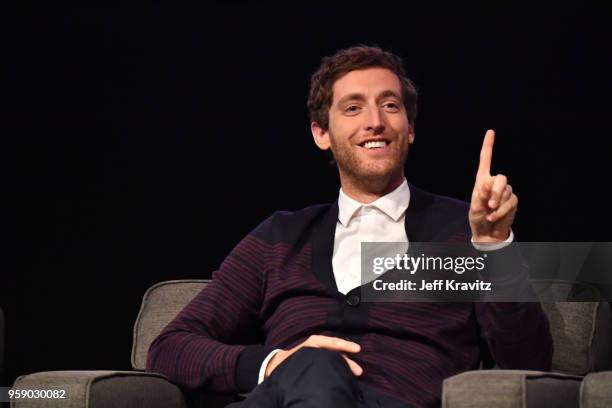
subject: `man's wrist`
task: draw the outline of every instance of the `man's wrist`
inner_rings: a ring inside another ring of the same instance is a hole
[[[236,361],[235,372],[235,376],[236,390],[239,392],[250,392],[257,384],[258,374],[262,364],[265,359],[275,348],[262,345],[246,345]]]
[[[258,380],[257,384],[260,384],[265,380],[267,368],[269,364],[272,359],[281,349],[275,349],[266,356],[261,365],[258,376]]]
[[[514,240],[514,235],[512,229],[510,229],[509,234],[506,240],[502,241],[498,241],[484,242],[473,237],[471,239],[472,244],[477,250],[484,251],[491,251],[501,249],[511,244]]]

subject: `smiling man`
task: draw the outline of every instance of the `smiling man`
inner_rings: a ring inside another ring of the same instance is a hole
[[[329,118],[313,118],[311,128],[315,142],[319,148],[324,150],[331,149],[338,166],[343,193],[361,202],[369,203],[399,187],[404,180],[404,165],[410,145],[414,140],[414,130],[402,100],[410,97],[410,92],[416,96],[414,88],[403,93],[399,77],[387,68],[372,67],[349,72],[335,82],[332,89],[332,100],[328,112]]]
[[[500,258],[511,275],[524,279],[526,273],[514,244],[511,228],[518,202],[504,175],[490,175],[494,133],[486,132],[470,204],[432,194],[407,183],[403,168],[415,135],[417,93],[398,57],[377,47],[356,46],[326,57],[312,77],[308,105],[314,142],[321,149],[333,152],[342,185],[335,203],[312,206],[292,213],[278,212],[266,220],[239,243],[213,275],[211,283],[167,326],[149,349],[148,370],[159,372],[183,387],[214,392],[251,392],[241,407],[430,407],[439,406],[442,380],[463,371],[476,369],[489,358],[501,368],[549,370],[552,358],[552,343],[547,319],[538,303],[470,303],[364,302],[361,297],[360,246],[363,241],[396,242],[472,242],[477,250],[488,251],[489,260]]]

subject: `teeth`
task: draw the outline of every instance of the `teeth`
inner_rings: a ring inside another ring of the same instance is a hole
[[[369,141],[364,144],[364,147],[368,149],[377,148],[384,148],[386,145],[385,141]]]

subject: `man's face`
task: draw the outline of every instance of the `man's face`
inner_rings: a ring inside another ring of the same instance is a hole
[[[401,96],[401,86],[399,78],[390,70],[378,67],[352,71],[339,78],[333,85],[333,98],[329,113],[329,128],[325,131],[313,124],[313,135],[318,146],[323,149],[331,148],[338,166],[342,180],[358,184],[374,182],[379,183],[394,182],[396,178],[403,177],[403,168],[410,145],[414,138],[413,129],[409,122]]]

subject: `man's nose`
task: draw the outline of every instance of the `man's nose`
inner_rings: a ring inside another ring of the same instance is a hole
[[[374,134],[379,134],[385,131],[384,113],[376,106],[367,111],[366,117],[366,121],[365,126],[367,131],[371,131]]]

